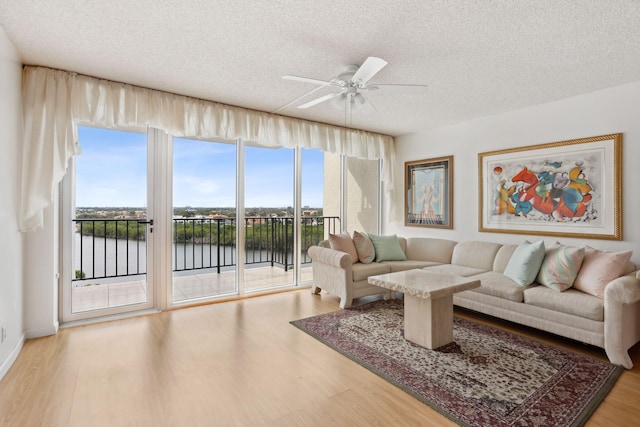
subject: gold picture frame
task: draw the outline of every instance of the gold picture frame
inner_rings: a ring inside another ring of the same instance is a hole
[[[453,229],[453,156],[405,162],[405,226],[413,226],[449,229]]]
[[[597,136],[488,152],[478,153],[479,193],[479,232],[489,232],[616,240],[622,240],[622,133]]]

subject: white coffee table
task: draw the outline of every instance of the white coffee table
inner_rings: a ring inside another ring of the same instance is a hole
[[[406,271],[370,276],[367,282],[377,286],[395,291],[404,293],[404,334],[406,339],[429,349],[434,349],[453,342],[453,293],[480,287],[480,280],[475,280],[464,277],[434,273],[424,270],[416,269]]]

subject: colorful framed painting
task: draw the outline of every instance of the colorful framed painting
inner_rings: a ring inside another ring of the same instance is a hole
[[[478,154],[479,170],[479,231],[507,233],[617,240],[622,240],[622,133],[592,137],[482,153]]]
[[[414,226],[453,229],[453,156],[444,157],[410,162],[405,162],[405,225]]]

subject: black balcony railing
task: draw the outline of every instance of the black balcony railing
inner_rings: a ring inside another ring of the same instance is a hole
[[[77,245],[74,281],[138,275],[146,273],[146,240],[148,223],[142,220],[122,219],[75,219]],[[213,269],[219,274],[223,268],[236,266],[236,218],[185,218],[173,220],[172,271]],[[293,266],[294,230],[294,217],[249,217],[244,220],[245,250],[245,264],[262,264],[281,267],[286,271]],[[311,263],[307,253],[308,248],[324,239],[327,233],[334,233],[340,229],[338,217],[303,216],[300,225],[301,245],[300,250],[301,264]]]

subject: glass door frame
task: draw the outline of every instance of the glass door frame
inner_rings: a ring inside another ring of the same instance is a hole
[[[72,288],[74,269],[73,265],[75,232],[73,222],[75,215],[76,157],[72,157],[69,161],[66,173],[60,185],[60,205],[59,212],[60,218],[59,225],[61,253],[59,262],[61,262],[58,299],[60,323],[67,324],[74,322],[117,317],[131,313],[139,313],[156,310],[157,305],[156,298],[159,293],[153,279],[154,275],[153,268],[156,263],[154,257],[154,251],[149,249],[155,247],[155,232],[150,232],[151,228],[147,226],[146,246],[147,244],[146,257],[147,264],[146,273],[147,302],[73,313],[72,308]],[[154,163],[152,159],[152,147],[156,145],[146,128],[134,127],[118,127],[113,130],[145,134],[147,142],[147,168],[146,172],[147,180],[147,220],[153,219],[154,192],[152,190],[152,179],[155,173]],[[81,123],[80,126],[92,127],[91,125]]]
[[[294,274],[293,283],[268,290],[246,292],[244,284],[244,262],[239,261],[245,259],[245,168],[246,157],[245,142],[242,138],[235,139],[236,149],[236,253],[237,261],[235,277],[237,290],[236,294],[189,301],[173,302],[173,273],[172,269],[173,219],[173,136],[155,128],[127,128],[119,127],[114,130],[147,133],[147,219],[154,219],[153,232],[148,234],[147,247],[147,303],[76,313],[71,313],[71,288],[73,269],[73,239],[72,220],[75,214],[75,158],[70,159],[67,173],[61,184],[60,198],[61,268],[62,276],[60,281],[59,316],[62,323],[106,318],[149,311],[163,311],[169,309],[228,299],[241,298],[249,294],[271,293],[275,290],[303,288],[311,285],[301,283],[301,256],[302,174],[302,148],[298,147],[294,148],[294,236]]]
[[[230,255],[235,261],[231,264],[227,264],[226,260],[229,254],[223,244],[222,250],[227,254],[217,260],[216,264],[211,263],[202,273],[205,277],[212,274],[224,274],[227,278],[229,273],[233,273],[233,290],[226,289],[218,293],[212,291],[216,286],[216,279],[209,282],[207,278],[203,278],[209,289],[202,291],[198,290],[193,295],[177,299],[174,293],[180,285],[176,281],[177,273],[170,268],[162,273],[167,275],[167,280],[164,286],[166,290],[166,303],[165,308],[184,307],[228,299],[236,299],[240,294],[238,283],[238,257],[242,256],[238,250],[239,232],[244,232],[244,228],[238,227],[239,220],[238,216],[239,210],[237,205],[238,193],[237,187],[239,178],[242,174],[242,167],[238,165],[240,156],[238,152],[241,148],[237,139],[232,140],[221,138],[210,139],[167,136],[171,141],[167,146],[166,154],[170,157],[166,169],[167,181],[167,191],[171,198],[166,204],[158,207],[159,211],[166,212],[170,215],[167,220],[169,224],[167,237],[170,252],[166,262],[171,265],[175,255],[182,251],[174,252],[173,243],[175,228],[173,217],[176,208],[182,208],[186,206],[174,206],[173,199],[176,198],[184,200],[173,184],[176,178],[180,184],[180,174],[183,167],[176,164],[176,154],[179,158],[184,148],[183,141],[190,141],[191,143],[232,146],[234,170],[225,176],[233,179],[233,194],[234,206],[203,206],[193,205],[201,208],[206,207],[210,208],[219,207],[224,208],[233,207],[235,216],[231,219],[234,224],[234,239]],[[192,262],[193,268],[184,268],[179,276],[179,280],[200,274],[195,266],[195,258]],[[226,221],[219,222],[209,221],[204,223],[217,228],[222,224],[225,229],[230,227]],[[215,170],[215,162],[220,160],[214,156],[208,161]],[[216,269],[221,261],[223,266],[215,273],[211,271]],[[222,156],[228,156],[229,152],[224,152]],[[189,264],[184,258],[183,265]],[[192,173],[197,174],[197,166]],[[230,157],[226,159],[227,163],[231,161]],[[233,271],[229,271],[229,267],[233,267]],[[231,196],[229,192],[224,196]],[[208,263],[203,262],[202,266]],[[196,249],[196,253],[201,253]]]

